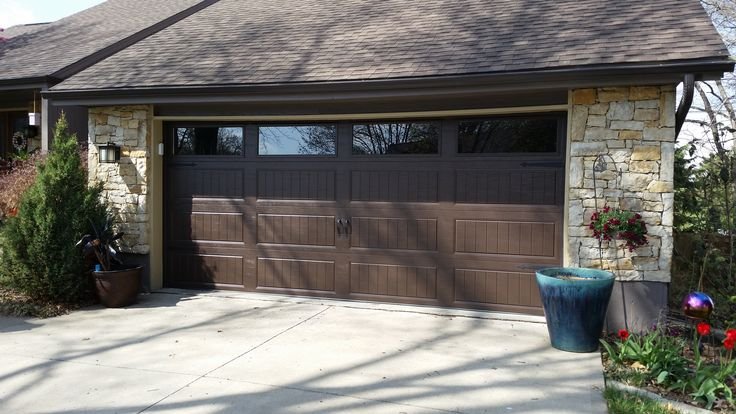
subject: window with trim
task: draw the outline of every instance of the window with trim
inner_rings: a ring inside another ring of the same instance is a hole
[[[463,121],[459,123],[458,132],[458,153],[554,153],[558,151],[559,125],[561,121],[559,117],[500,117],[496,118]]]
[[[303,155],[334,156],[336,153],[337,127],[333,125],[301,125],[299,126],[262,126],[258,128],[259,132],[258,155]]]
[[[431,122],[414,122],[410,123],[381,123],[359,124],[353,125],[352,152],[355,155],[417,154],[438,154],[439,135],[440,135],[439,123]]]
[[[180,127],[174,128],[174,153],[177,155],[226,155],[235,156],[243,154],[244,134],[244,129],[241,127],[216,127],[209,126],[205,127]]]

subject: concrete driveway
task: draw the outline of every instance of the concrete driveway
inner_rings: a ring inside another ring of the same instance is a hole
[[[202,293],[171,290],[142,296],[138,305],[125,309],[90,308],[62,317],[45,320],[0,319],[0,413],[61,413],[84,412],[107,413],[149,412],[204,413],[422,413],[443,412],[486,413],[606,413],[601,391],[603,380],[599,354],[570,354],[550,348],[545,327],[540,318],[479,312],[223,292]]]

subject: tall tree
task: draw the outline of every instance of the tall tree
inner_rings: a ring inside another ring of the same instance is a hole
[[[681,160],[678,164],[680,173],[687,171],[689,175],[686,179],[681,177],[679,183],[690,185],[697,183],[685,201],[682,192],[678,193],[677,206],[682,209],[693,208],[698,210],[684,211],[677,211],[679,224],[692,223],[693,217],[700,217],[701,221],[700,229],[728,235],[729,239],[728,260],[728,275],[734,276],[736,225],[734,216],[736,212],[736,161],[734,155],[734,143],[736,139],[736,76],[729,72],[722,80],[696,83],[696,99],[686,121],[692,126],[680,138],[680,143],[689,150],[680,153]],[[736,51],[736,0],[701,0],[703,7],[707,11],[730,51]]]

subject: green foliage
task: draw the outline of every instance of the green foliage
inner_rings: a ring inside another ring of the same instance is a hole
[[[729,378],[736,374],[736,364],[733,360],[728,363],[723,363],[719,366],[712,366],[699,363],[694,373],[691,377],[682,380],[680,385],[683,390],[695,390],[690,395],[696,400],[705,401],[705,409],[711,409],[717,398],[722,397],[731,404],[734,404],[733,396],[733,392],[728,384]]]
[[[688,156],[689,147],[678,147],[675,154],[674,183],[675,190],[674,213],[674,226],[677,231],[682,232],[701,232],[705,230],[703,226],[701,214],[702,213],[701,204],[697,189],[697,178],[694,166]]]
[[[695,148],[693,144],[677,148],[675,155],[675,169],[674,173],[675,195],[675,205],[674,226],[676,231],[681,232],[708,233],[718,233],[725,234],[734,223],[728,214],[734,209],[733,176],[729,173],[732,161],[730,156],[720,157],[714,154],[702,159],[694,157]]]
[[[0,273],[9,286],[35,299],[71,303],[77,303],[87,301],[91,294],[91,282],[84,268],[83,259],[75,244],[80,235],[89,232],[89,218],[105,217],[106,209],[100,201],[100,188],[88,188],[86,176],[77,148],[76,137],[70,133],[63,113],[56,126],[54,147],[43,164],[39,165],[36,180],[22,197],[18,215],[9,219],[2,229],[2,258],[3,266]]]
[[[628,339],[615,341],[611,344],[604,340],[601,341],[612,363],[619,365],[630,365],[635,363],[643,368],[645,380],[650,380],[666,387],[672,385],[679,379],[687,375],[688,360],[681,354],[685,344],[680,338],[668,335],[658,329],[643,335],[631,334]]]
[[[630,394],[611,388],[606,388],[604,395],[607,401],[610,414],[676,414],[679,412],[667,408],[655,401],[643,397]]]
[[[733,391],[729,385],[736,373],[736,361],[732,357],[732,351],[720,350],[720,355],[713,360],[702,358],[700,352],[700,339],[697,335],[690,345],[680,336],[669,334],[662,329],[656,329],[641,335],[631,334],[628,338],[609,341],[604,339],[600,340],[609,361],[608,373],[616,379],[624,380],[639,386],[655,384],[667,390],[691,396],[695,401],[704,404],[709,410],[720,397],[734,406]]]
[[[713,234],[691,233],[675,233],[674,238],[675,253],[673,259],[672,282],[670,286],[670,306],[674,309],[679,309],[683,297],[688,293],[694,290],[704,291],[710,295],[716,304],[710,321],[717,327],[722,328],[736,325],[736,299],[736,285],[733,278],[729,276],[729,262],[728,258],[729,240],[728,236]]]
[[[690,291],[698,289],[708,293],[717,304],[713,317],[715,326],[723,327],[736,323],[736,303],[730,300],[736,293],[736,238],[730,236],[735,232],[736,202],[734,180],[734,161],[733,150],[720,146],[718,151],[703,157],[697,155],[697,148],[704,144],[697,140],[677,149],[675,157],[675,170],[674,179],[675,189],[674,212],[675,243],[672,278],[670,289],[670,305],[679,309],[681,298]]]

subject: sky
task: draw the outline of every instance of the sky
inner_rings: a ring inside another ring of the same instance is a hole
[[[7,28],[19,24],[46,22],[54,21],[103,2],[105,0],[0,0],[0,28]]]

